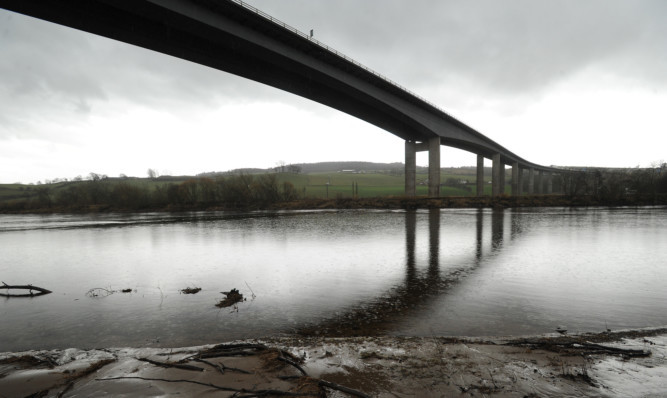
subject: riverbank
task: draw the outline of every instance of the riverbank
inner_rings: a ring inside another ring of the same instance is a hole
[[[440,208],[511,208],[534,207],[585,207],[606,206],[604,207],[667,205],[667,195],[660,195],[655,197],[641,196],[630,196],[613,200],[605,200],[589,196],[545,195],[515,196],[501,195],[497,197],[484,196],[480,197],[443,197],[439,198],[419,197],[350,198],[324,199],[305,199],[296,201],[276,203],[268,209],[286,210],[335,209],[417,209]]]
[[[456,197],[452,196],[439,198],[394,196],[370,198],[361,198],[341,197],[333,199],[311,198],[277,202],[260,205],[255,204],[244,206],[238,204],[232,205],[215,204],[179,205],[171,205],[155,207],[127,208],[103,204],[93,205],[36,207],[0,205],[0,214],[55,214],[59,213],[70,214],[107,213],[115,212],[126,213],[161,212],[173,213],[195,211],[254,211],[340,209],[418,209],[441,208],[513,208],[536,207],[607,207],[667,205],[667,194],[651,195],[630,195],[611,200],[598,198],[591,196],[573,196],[552,194],[554,195],[531,195],[517,196],[501,195],[497,197]]]
[[[488,396],[497,397],[590,397],[661,396],[667,389],[667,329],[647,330],[567,336],[555,335],[526,338],[457,338],[363,337],[347,338],[303,337],[273,338],[229,344],[182,348],[128,348],[85,350],[71,349],[0,354],[0,390],[5,397],[118,396],[142,397],[147,396],[281,396],[340,397],[351,396],[396,397]]]

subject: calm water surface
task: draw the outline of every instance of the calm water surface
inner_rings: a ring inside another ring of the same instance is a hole
[[[555,208],[515,210],[347,211],[259,213],[233,213],[58,215],[0,215],[0,280],[10,284],[34,284],[55,292],[43,297],[0,299],[0,351],[73,347],[144,346],[185,346],[245,338],[293,334],[355,335],[370,334],[431,336],[446,335],[517,335],[552,332],[560,324],[575,332],[667,326],[667,208],[575,209]],[[249,299],[238,305],[238,311],[214,306],[233,287]],[[133,289],[132,293],[93,297],[86,294],[93,287],[111,290]],[[202,287],[197,295],[179,294],[185,287]]]

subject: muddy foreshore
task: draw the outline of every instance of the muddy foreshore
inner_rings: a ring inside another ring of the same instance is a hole
[[[659,397],[667,393],[667,329],[647,329],[643,330],[579,335],[552,335],[517,338],[361,337],[339,338],[315,337],[282,337],[186,348],[116,348],[85,350],[73,349],[0,353],[0,397],[162,396],[271,397],[277,396],[340,397],[450,397]]]

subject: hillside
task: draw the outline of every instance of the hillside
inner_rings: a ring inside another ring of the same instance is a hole
[[[201,173],[196,176],[211,176],[235,174],[241,173],[256,174],[276,172],[321,173],[330,173],[348,171],[371,173],[395,174],[402,175],[404,172],[404,164],[399,162],[389,163],[381,163],[357,161],[333,161],[329,162],[306,163],[286,164],[266,169],[252,168],[246,168],[236,169],[224,172],[211,172]],[[446,174],[461,175],[476,175],[476,166],[466,166],[462,167],[441,168],[442,172]],[[425,173],[429,172],[427,167],[417,166],[417,173]],[[485,174],[491,175],[491,167],[485,167]]]

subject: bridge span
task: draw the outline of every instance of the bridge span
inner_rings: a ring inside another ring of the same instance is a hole
[[[512,195],[520,195],[527,179],[527,193],[551,193],[553,173],[564,174],[568,171],[540,165],[527,161],[410,91],[307,35],[238,0],[0,0],[0,7],[9,10],[170,55],[253,80],[309,99],[341,111],[377,126],[405,140],[405,194],[411,196],[416,195],[416,151],[429,151],[429,196],[440,196],[440,146],[445,145],[477,154],[477,194],[482,196],[484,185],[484,158],[492,159],[492,196],[505,192],[505,165],[512,165]]]

